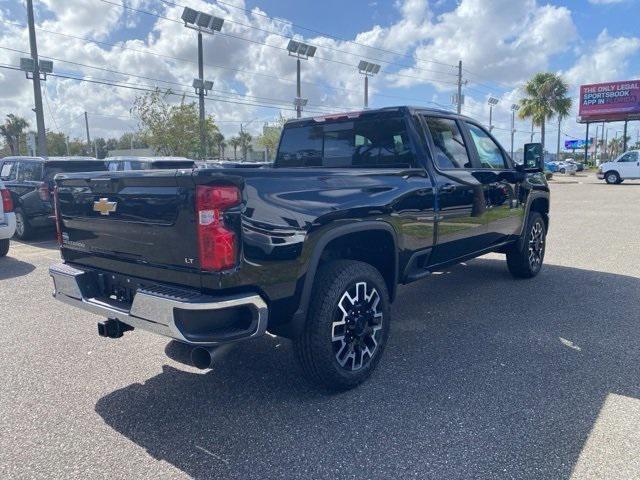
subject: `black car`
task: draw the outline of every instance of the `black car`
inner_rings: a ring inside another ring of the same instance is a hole
[[[0,158],[0,178],[11,193],[15,209],[16,223],[16,231],[15,236],[19,239],[28,239],[37,228],[53,228],[54,224],[52,203],[53,179],[57,173],[68,173],[98,171],[106,171],[105,162],[89,157],[15,157]]]
[[[125,156],[118,156],[114,157],[108,157],[104,159],[108,171],[126,171],[141,170],[164,169],[176,169],[193,168],[196,164],[194,161],[183,157],[147,157]]]
[[[532,278],[542,269],[549,219],[550,191],[544,176],[541,144],[525,144],[525,163],[517,166],[488,130],[475,120],[449,112],[415,107],[396,107],[288,121],[284,126],[275,162],[271,168],[222,168],[103,173],[98,175],[64,174],[56,177],[62,263],[50,268],[58,300],[107,318],[97,327],[101,336],[117,338],[136,327],[192,345],[192,362],[200,368],[208,368],[216,348],[223,344],[251,339],[269,332],[292,339],[297,358],[308,378],[329,389],[351,388],[368,378],[382,356],[392,324],[390,307],[399,284],[412,282],[453,265],[489,252],[505,253],[508,269],[515,278]],[[487,311],[487,322],[497,312]]]

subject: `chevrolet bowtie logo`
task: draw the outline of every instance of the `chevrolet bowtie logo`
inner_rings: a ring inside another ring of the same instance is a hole
[[[100,213],[102,215],[106,216],[113,212],[115,212],[117,207],[117,202],[111,202],[106,198],[100,198],[99,200],[94,202],[93,206],[93,210]]]

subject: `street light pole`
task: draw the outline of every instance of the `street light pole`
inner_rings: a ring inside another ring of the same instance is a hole
[[[461,115],[462,103],[462,60],[459,60],[458,64],[458,68],[457,91],[457,113]]]
[[[41,91],[40,76],[40,71],[37,48],[33,6],[33,0],[27,0],[26,2],[28,21],[29,38],[31,57],[34,62],[33,80],[34,98],[35,107],[34,111],[36,116],[37,134],[38,139],[37,144],[38,155],[43,156],[47,156],[47,151],[46,136],[43,107]]]
[[[364,76],[364,109],[368,109],[369,104],[368,99],[368,95],[369,77],[377,74],[380,70],[381,66],[377,64],[371,63],[367,61],[361,60],[358,65],[358,72]]]
[[[200,155],[202,159],[206,158],[207,153],[206,142],[205,114],[205,107],[204,98],[213,85],[213,81],[204,81],[203,46],[202,32],[213,34],[217,31],[220,31],[224,23],[224,19],[186,7],[185,6],[181,17],[184,22],[185,27],[198,31],[198,78],[194,79],[193,84],[199,99],[199,117]]]
[[[297,73],[296,80],[297,78],[296,87],[296,98],[301,100],[301,63],[300,58],[298,56],[296,66],[297,64]],[[296,104],[296,114],[297,118],[301,118],[302,110],[302,106],[299,100]]]
[[[494,128],[492,122],[492,115],[493,107],[498,104],[499,100],[497,98],[493,97],[489,97],[488,102],[489,108],[490,106],[489,115],[489,131],[492,132],[493,128]]]
[[[520,107],[516,104],[512,104],[511,108],[512,112],[511,121],[511,157],[513,160],[514,154],[514,145],[515,123],[515,116],[516,112],[519,108]]]
[[[206,146],[205,119],[205,93],[204,88],[200,88],[198,93],[199,101],[199,114],[200,146],[201,158],[203,159],[207,157]],[[204,83],[203,47],[202,33],[198,30],[198,66],[199,80]]]

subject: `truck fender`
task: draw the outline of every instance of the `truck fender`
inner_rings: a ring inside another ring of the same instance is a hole
[[[303,330],[316,274],[320,261],[321,256],[327,245],[332,241],[340,237],[353,233],[371,230],[382,230],[390,233],[393,241],[395,258],[394,275],[389,292],[391,302],[395,297],[398,280],[398,255],[397,236],[395,230],[389,223],[382,221],[361,221],[346,225],[342,225],[331,229],[323,234],[318,240],[313,248],[308,265],[307,271],[305,275],[298,308],[293,316],[288,329],[288,336],[294,337],[299,335]]]

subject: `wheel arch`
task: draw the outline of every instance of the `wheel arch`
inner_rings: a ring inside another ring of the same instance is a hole
[[[314,244],[307,267],[300,296],[298,308],[293,316],[287,331],[287,336],[296,336],[301,332],[305,322],[312,291],[318,268],[325,262],[335,259],[349,259],[363,261],[378,269],[386,282],[390,297],[390,301],[394,301],[398,282],[398,255],[397,236],[395,230],[389,223],[382,221],[364,221],[346,225],[337,226],[322,234]],[[372,255],[370,250],[357,243],[365,238],[372,240],[371,235],[376,242],[368,242],[380,247],[387,255]],[[346,256],[340,253],[349,252]]]

